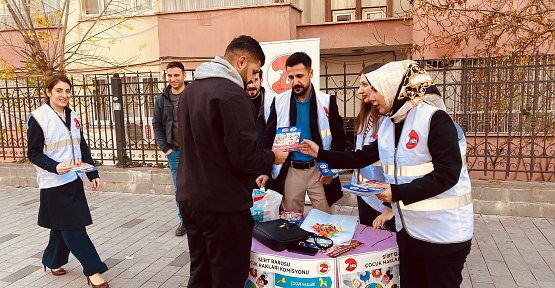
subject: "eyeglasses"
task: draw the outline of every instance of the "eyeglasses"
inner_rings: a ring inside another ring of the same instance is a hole
[[[328,249],[333,246],[333,240],[327,237],[316,235],[318,234],[312,234],[307,240],[311,239],[315,246],[322,250],[324,250]]]

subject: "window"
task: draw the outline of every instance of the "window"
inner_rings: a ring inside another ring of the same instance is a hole
[[[55,17],[54,18],[54,13],[60,9],[60,0],[42,0],[36,3],[38,5],[36,9],[34,6],[30,6],[30,10],[31,14],[40,11],[43,13],[48,22],[46,23],[50,23],[50,26],[59,24],[59,20]],[[0,29],[14,29],[16,26],[12,16],[9,12],[6,4],[0,4]],[[19,1],[10,1],[10,5],[22,5],[23,2]],[[43,22],[39,23],[35,21],[34,25],[45,23]],[[23,11],[23,9],[16,7],[18,11],[19,10]],[[31,3],[33,4],[36,2],[32,1]]]
[[[386,18],[386,14],[387,8],[385,7],[376,7],[372,8],[366,8],[362,10],[363,19],[367,19],[368,20],[373,19],[377,19]]]
[[[355,17],[355,11],[353,10],[342,10],[340,11],[334,11],[332,12],[333,18],[333,22],[353,21]]]
[[[96,15],[100,13],[100,8],[99,10],[100,5],[99,4],[99,0],[83,0],[83,10],[86,16],[87,15]]]
[[[150,0],[134,0],[135,2],[135,9],[139,11],[147,10],[151,10],[152,8],[152,1]]]
[[[10,29],[10,28],[15,26],[15,24],[12,17],[9,12],[6,5],[0,4],[0,29]]]
[[[152,0],[82,0],[82,15],[85,17],[89,17],[99,15],[102,11],[103,6],[106,10],[104,15],[111,15],[118,14],[141,11],[150,10],[152,9]]]

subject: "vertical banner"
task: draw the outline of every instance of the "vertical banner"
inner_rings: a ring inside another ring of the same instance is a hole
[[[251,251],[251,259],[248,279],[245,284],[245,288],[277,287],[281,288],[300,287],[308,287],[329,288],[336,287],[336,264],[335,259],[331,258],[299,259],[294,259],[280,256],[261,253]]]
[[[285,62],[290,55],[296,52],[305,52],[311,57],[312,61],[313,76],[311,80],[315,90],[319,92],[320,68],[320,52],[319,48],[320,40],[319,38],[313,38],[311,39],[291,40],[271,42],[264,42],[260,43],[266,58],[265,65],[261,68],[263,72],[263,81],[262,86],[268,91],[270,91],[276,94],[280,94],[290,89],[290,84],[287,77]]]
[[[339,279],[339,287],[360,288],[400,288],[399,265],[399,259],[398,248],[394,248],[383,251],[355,255],[341,256],[337,258]]]

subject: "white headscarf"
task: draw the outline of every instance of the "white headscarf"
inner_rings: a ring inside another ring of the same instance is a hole
[[[388,112],[386,115],[390,117],[394,123],[398,123],[405,119],[408,111],[423,101],[444,110],[445,107],[439,95],[431,94],[426,94],[426,89],[433,85],[433,81],[424,69],[422,69],[414,60],[404,60],[402,61],[390,62],[375,70],[366,74],[365,75],[368,81],[384,98]],[[399,101],[406,100],[400,108],[393,110],[394,105],[396,100]]]

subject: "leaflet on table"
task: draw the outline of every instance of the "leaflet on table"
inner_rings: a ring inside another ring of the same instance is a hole
[[[385,184],[385,183],[380,181],[374,180],[371,180],[363,182],[356,184],[349,184],[342,186],[342,191],[354,194],[358,196],[369,196],[377,194],[382,192],[386,190],[384,189],[379,189],[375,188],[376,185]]]
[[[398,248],[394,248],[386,250],[370,253],[359,254],[355,255],[339,256],[337,259],[339,282],[343,284],[343,287],[367,287],[400,288],[399,265],[399,259]]]
[[[278,128],[276,134],[273,145],[272,149],[282,149],[289,152],[298,150],[299,140],[300,140],[301,128],[300,126],[291,126],[289,127],[282,127]]]
[[[327,176],[334,175],[344,172],[352,170],[353,169],[329,169],[329,165],[327,163],[323,162],[318,162],[316,163],[320,172],[323,176]]]
[[[270,287],[288,288],[293,287],[337,287],[336,263],[334,259],[294,259],[281,256],[255,252],[251,251],[249,275],[244,287],[247,288],[256,288],[265,286]]]
[[[93,171],[97,170],[97,167],[90,164],[84,162],[80,162],[72,166],[70,170],[73,171],[80,172],[84,173]]]

